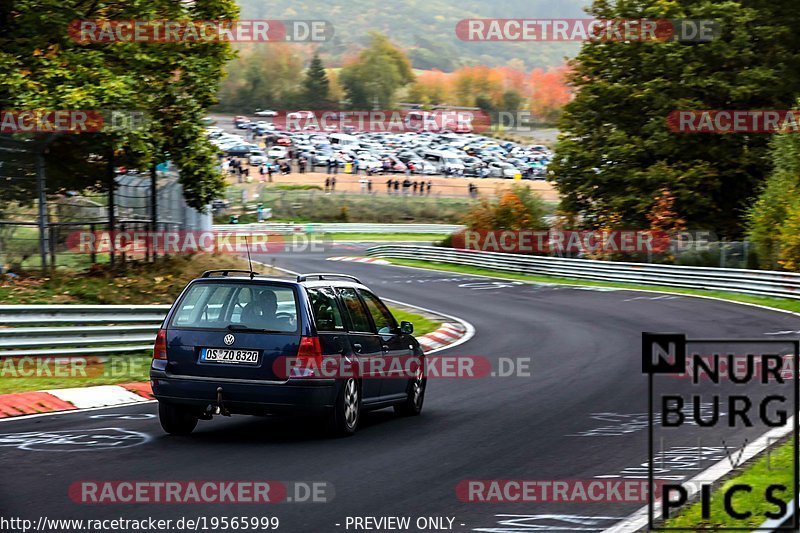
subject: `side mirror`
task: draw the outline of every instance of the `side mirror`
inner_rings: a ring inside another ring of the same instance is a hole
[[[400,325],[400,329],[402,333],[407,334],[412,334],[414,330],[414,327],[412,323],[407,321],[402,321]]]

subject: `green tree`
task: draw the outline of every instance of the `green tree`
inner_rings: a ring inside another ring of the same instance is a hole
[[[308,109],[327,109],[332,107],[332,103],[330,97],[330,83],[324,66],[318,54],[315,53],[307,70],[303,85],[300,99],[301,101],[301,107]]]
[[[215,98],[225,63],[233,56],[229,42],[148,43],[144,42],[78,43],[69,33],[70,23],[77,20],[234,20],[239,11],[233,0],[214,0],[200,3],[170,2],[159,0],[92,2],[77,0],[14,0],[0,5],[0,109],[91,110],[126,110],[143,112],[150,120],[145,127],[133,130],[62,136],[52,144],[47,160],[50,189],[100,187],[109,182],[109,160],[112,153],[124,153],[127,161],[143,168],[170,157],[179,167],[187,203],[200,209],[221,193],[224,183],[218,169],[215,149],[206,138],[200,121]],[[37,135],[33,143],[42,141],[43,135]]]
[[[586,42],[572,65],[571,84],[578,90],[575,99],[566,107],[560,123],[561,131],[550,176],[562,196],[561,211],[580,216],[584,226],[596,226],[604,215],[616,212],[625,226],[645,227],[659,190],[667,188],[675,198],[675,208],[690,228],[711,229],[724,236],[741,236],[746,203],[769,170],[768,135],[671,133],[665,119],[675,109],[785,109],[793,104],[800,82],[799,43],[796,29],[800,15],[793,0],[726,0],[675,0],[670,2],[654,0],[595,0],[589,13],[598,18],[713,19],[722,30],[718,38],[704,43],[658,42]]]
[[[383,109],[390,109],[394,107],[394,97],[397,90],[414,81],[415,77],[411,68],[410,62],[406,55],[389,41],[388,37],[376,32],[371,32],[369,46],[360,53],[357,61],[346,66],[341,71],[339,80],[346,93],[351,109],[371,109],[375,107]]]
[[[772,144],[772,159],[774,166],[772,172],[766,181],[756,201],[747,213],[748,229],[748,237],[753,245],[762,268],[776,268],[790,256],[795,253],[796,243],[786,249],[786,238],[797,240],[790,233],[800,222],[794,219],[800,210],[800,139],[795,133],[784,133],[775,137]],[[791,261],[797,266],[800,254]]]

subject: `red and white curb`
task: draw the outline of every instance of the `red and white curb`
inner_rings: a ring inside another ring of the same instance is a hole
[[[467,335],[467,328],[463,325],[459,323],[448,323],[443,324],[439,329],[416,338],[425,352],[428,352],[446,347],[457,342]]]
[[[352,262],[365,263],[369,263],[381,265],[388,265],[392,263],[388,260],[382,259],[369,257],[347,256],[338,256],[336,257],[332,257],[326,258],[326,260],[333,261]]]
[[[151,401],[153,396],[148,382],[117,385],[108,385],[26,392],[0,395],[0,419],[60,411],[67,411],[79,409],[89,409]]]

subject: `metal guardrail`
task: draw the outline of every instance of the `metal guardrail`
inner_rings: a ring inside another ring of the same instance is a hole
[[[372,247],[367,250],[367,255],[375,257],[411,259],[470,266],[506,272],[539,275],[673,287],[719,290],[766,296],[800,299],[800,274],[786,272],[700,267],[605,261],[463,250],[426,246],[392,244]]]
[[[262,232],[286,234],[301,233],[384,233],[390,234],[397,233],[432,234],[448,235],[459,230],[464,226],[447,224],[383,224],[339,223],[255,223],[251,224],[235,224],[213,225],[214,232]]]
[[[152,349],[155,336],[170,306],[163,305],[0,305],[0,357],[47,356],[124,353],[147,351]]]

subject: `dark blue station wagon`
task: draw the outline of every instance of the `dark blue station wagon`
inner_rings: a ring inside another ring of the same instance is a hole
[[[157,336],[150,373],[152,389],[159,404],[159,418],[164,431],[173,434],[190,434],[200,419],[207,420],[216,415],[244,414],[257,415],[313,415],[323,419],[333,433],[346,436],[356,432],[362,411],[391,407],[400,415],[418,415],[422,409],[426,384],[423,354],[410,322],[398,323],[384,303],[355,277],[336,274],[305,274],[291,280],[263,277],[245,270],[211,270],[189,283],[169,311]],[[387,361],[422,360],[413,372],[397,372]],[[330,368],[356,368],[360,371],[323,373],[313,363],[334,361]]]

